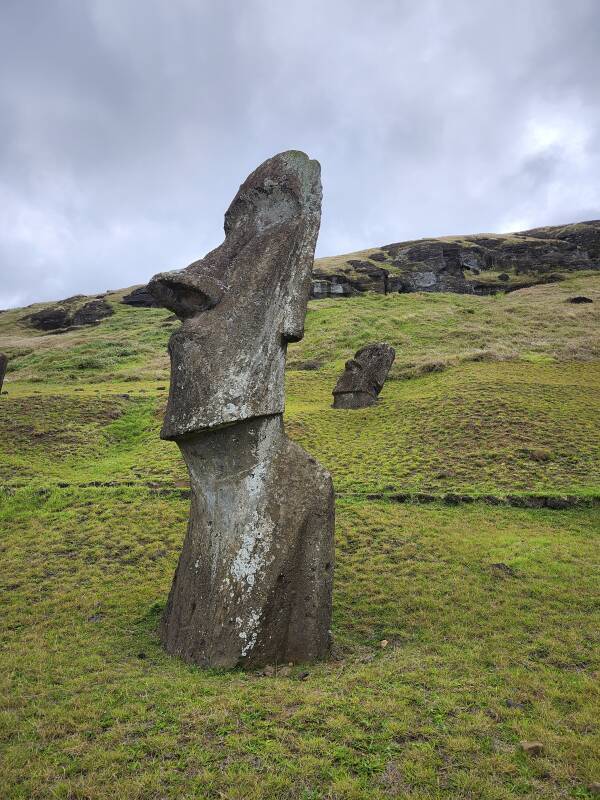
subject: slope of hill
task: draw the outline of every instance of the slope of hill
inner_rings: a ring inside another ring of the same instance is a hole
[[[0,627],[0,796],[8,800],[201,798],[314,800],[592,798],[592,782],[600,780],[598,726],[598,547],[600,480],[600,275],[576,272],[559,282],[494,296],[437,293],[375,294],[310,303],[304,340],[289,347],[286,422],[290,434],[332,472],[337,492],[337,549],[332,660],[318,665],[273,665],[273,674],[205,672],[165,655],[155,633],[184,535],[187,516],[187,476],[176,446],[157,438],[168,386],[167,339],[179,323],[166,310],[122,305],[122,291],[101,298],[113,311],[97,324],[53,333],[36,330],[26,318],[44,305],[0,313],[0,350],[11,356],[0,404],[0,589],[4,601]],[[331,391],[344,362],[360,345],[382,338],[397,347],[397,359],[377,407],[355,411],[332,410]],[[536,759],[519,750],[520,740],[540,740],[545,748]],[[67,304],[68,317],[90,300],[82,297]],[[567,301],[579,294],[594,302],[578,305]]]
[[[600,220],[542,228],[507,234],[486,234],[432,238],[395,243],[353,253],[316,260],[313,295],[317,297],[333,295],[347,296],[366,290],[382,292],[439,291],[487,294],[561,280],[566,273],[583,270],[600,270]]]

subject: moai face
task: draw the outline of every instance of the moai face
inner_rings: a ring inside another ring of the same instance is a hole
[[[343,408],[358,408],[367,406],[375,403],[385,381],[395,357],[395,349],[385,343],[374,343],[361,348],[345,365],[345,370],[338,380],[333,392],[334,398],[334,407]]]
[[[302,339],[316,239],[320,221],[321,189],[319,164],[298,151],[288,151],[271,158],[255,170],[241,186],[225,215],[225,242],[205,257],[182,270],[158,274],[150,282],[149,289],[159,302],[179,316],[184,324],[170,339],[171,373],[170,395],[161,436],[166,439],[175,439],[240,420],[280,413],[284,411],[284,373],[287,342]]]

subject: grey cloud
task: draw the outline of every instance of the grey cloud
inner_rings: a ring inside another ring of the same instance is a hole
[[[0,307],[143,282],[155,272],[188,263],[221,241],[222,215],[243,177],[260,162],[279,150],[299,147],[320,160],[323,168],[324,210],[318,254],[325,255],[418,236],[505,229],[517,222],[525,227],[600,216],[599,5],[595,0],[510,0],[506,2],[378,0],[369,4],[355,0],[224,0],[218,3],[196,0],[3,0],[0,17]]]

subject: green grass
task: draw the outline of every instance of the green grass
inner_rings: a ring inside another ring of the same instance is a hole
[[[289,348],[289,365],[292,370],[311,359],[323,360],[325,372],[334,378],[345,362],[365,342],[383,338],[398,350],[391,376],[405,376],[427,370],[433,364],[451,365],[470,360],[515,360],[530,352],[563,361],[600,360],[600,275],[583,275],[557,283],[492,297],[422,293],[382,296],[374,294],[339,300],[328,299],[309,303],[305,339]],[[100,382],[135,383],[145,380],[168,381],[168,358],[165,350],[170,335],[178,324],[164,309],[137,309],[119,304],[123,291],[107,295],[116,312],[97,326],[76,329],[60,335],[45,335],[30,329],[23,321],[25,309],[0,313],[0,351],[10,355],[6,389],[11,382],[77,384],[83,386]],[[565,301],[575,294],[588,294],[596,303],[575,306]]]
[[[263,678],[254,674],[202,672],[164,654],[154,631],[166,597],[185,525],[186,501],[159,497],[140,489],[87,489],[35,494],[24,491],[5,499],[0,513],[5,534],[1,579],[6,599],[3,620],[0,796],[7,798],[189,798],[586,797],[584,787],[597,776],[597,615],[593,511],[545,512],[481,507],[412,509],[387,503],[338,502],[338,557],[334,604],[335,659],[309,668],[307,680],[299,680],[301,665],[287,678]],[[520,739],[541,739],[547,748],[542,758],[528,759],[517,750]]]
[[[168,387],[166,343],[174,324],[166,311],[122,307],[96,327],[49,337],[21,324],[24,309],[0,314],[0,348],[13,356],[0,402],[0,597],[0,797],[4,800],[210,799],[305,800],[592,798],[587,786],[600,779],[599,692],[600,583],[597,557],[600,522],[597,506],[558,511],[488,505],[400,504],[366,496],[411,493],[493,495],[528,493],[600,497],[598,417],[600,412],[599,279],[581,277],[496,298],[449,295],[374,296],[310,303],[305,340],[290,348],[286,416],[287,431],[332,472],[338,495],[332,660],[324,664],[294,665],[288,677],[198,670],[166,655],[155,635],[185,531],[188,505],[180,490],[187,478],[177,447],[157,437]],[[397,360],[376,408],[358,411],[331,410],[331,389],[346,359],[360,346],[380,338],[397,347]],[[534,759],[518,750],[522,739],[542,740],[545,753]],[[564,300],[575,293],[595,297],[595,304],[573,307]],[[318,370],[303,369],[309,361],[322,362]]]

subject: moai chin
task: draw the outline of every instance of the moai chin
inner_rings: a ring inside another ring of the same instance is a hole
[[[299,151],[287,151],[267,160],[244,181],[225,215],[225,240],[219,247],[185,269],[156,275],[147,287],[157,300],[180,317],[183,325],[170,339],[171,375],[170,391],[161,437],[178,443],[188,468],[192,493],[188,530],[161,625],[160,635],[167,651],[202,666],[224,668],[317,660],[329,652],[333,566],[334,496],[330,474],[285,435],[283,423],[286,344],[302,338],[321,208],[320,166]]]

